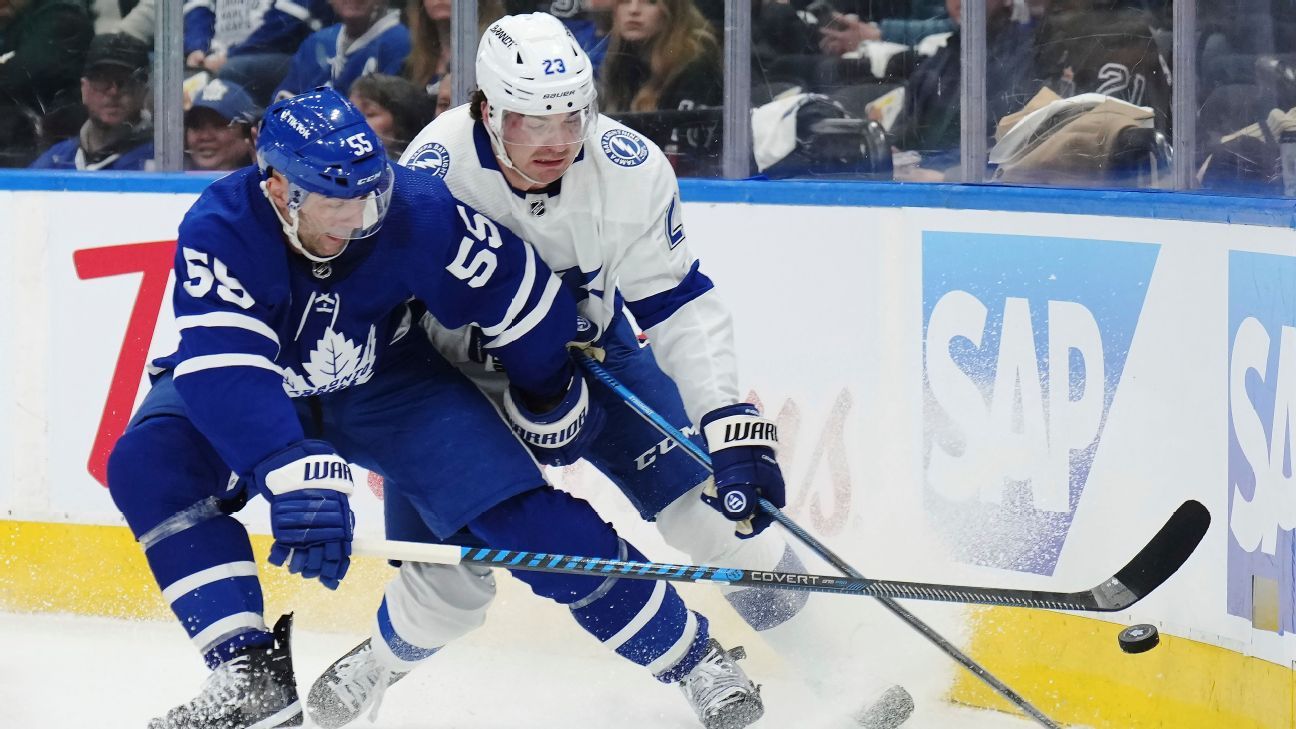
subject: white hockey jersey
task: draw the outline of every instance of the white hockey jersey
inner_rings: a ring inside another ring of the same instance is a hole
[[[501,173],[485,127],[470,117],[468,104],[444,112],[415,137],[400,160],[401,165],[445,178],[452,194],[526,239],[578,298],[580,313],[604,330],[624,304],[650,338],[657,363],[678,385],[689,417],[695,424],[710,410],[740,401],[731,318],[687,245],[676,178],[661,149],[637,133],[604,116],[563,178],[542,191],[526,193],[511,188]],[[468,362],[469,332],[439,330],[434,326],[431,333],[439,349],[454,363]]]

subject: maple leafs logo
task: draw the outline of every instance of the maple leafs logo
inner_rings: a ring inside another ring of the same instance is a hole
[[[360,347],[345,336],[328,327],[303,365],[305,377],[299,374],[291,367],[286,367],[284,386],[290,397],[300,397],[332,392],[367,382],[373,374],[376,345],[376,328],[371,324],[366,343]]]

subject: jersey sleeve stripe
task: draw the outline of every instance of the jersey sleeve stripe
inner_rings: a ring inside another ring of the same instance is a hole
[[[268,358],[261,355],[233,353],[202,355],[189,358],[179,363],[174,370],[174,378],[200,371],[228,367],[254,367],[270,370],[282,376],[284,371]]]
[[[213,311],[204,314],[181,316],[175,320],[180,330],[191,328],[207,328],[226,327],[242,329],[262,335],[272,341],[278,349],[280,344],[279,339],[275,331],[262,321],[250,316],[233,312]]]
[[[561,285],[557,278],[551,276],[541,298],[526,316],[506,329],[485,346],[489,348],[496,348],[505,346],[521,338],[543,321],[551,308],[560,289]]]
[[[699,261],[695,261],[689,271],[679,283],[672,289],[634,301],[627,301],[627,305],[640,327],[646,331],[663,322],[686,304],[701,296],[712,289],[715,284],[699,270]]]
[[[531,246],[525,244],[524,248],[526,253],[523,278],[510,303],[504,316],[498,324],[490,327],[482,327],[483,334],[490,336],[495,336],[505,331],[518,315],[531,295],[535,280],[536,274],[535,253]]]

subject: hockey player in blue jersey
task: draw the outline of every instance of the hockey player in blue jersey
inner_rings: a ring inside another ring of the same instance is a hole
[[[615,393],[595,382],[590,395],[607,412],[606,424],[584,457],[619,487],[644,518],[653,521],[668,544],[691,555],[693,563],[796,571],[804,569],[797,554],[757,507],[757,496],[783,507],[785,491],[774,424],[740,396],[731,316],[687,240],[676,177],[665,155],[644,136],[598,113],[593,67],[584,51],[556,18],[540,13],[501,17],[483,35],[477,53],[476,78],[480,86],[468,104],[442,113],[409,144],[400,164],[445,180],[453,194],[523,235],[575,295],[581,315],[595,325],[606,369],[679,429],[702,435],[714,465],[714,476],[624,405]],[[842,723],[889,729],[904,722],[914,706],[905,689],[863,673],[855,653],[845,650],[828,603],[803,593],[749,587],[724,589],[735,611],[821,690],[820,712],[845,715]],[[487,391],[501,398],[513,374],[479,346],[480,331],[437,319],[428,329],[439,350]],[[649,347],[640,347],[626,312],[648,336]],[[824,686],[838,677],[849,677],[850,685]],[[733,425],[744,436],[725,438],[726,427]]]
[[[442,182],[389,165],[382,144],[359,112],[336,91],[324,88],[270,107],[258,138],[257,164],[212,183],[179,226],[174,306],[181,337],[178,351],[153,363],[153,387],[109,457],[109,491],[141,545],[164,596],[213,671],[198,696],[150,723],[150,729],[257,729],[300,725],[303,717],[292,670],[287,616],[267,631],[260,585],[246,530],[230,515],[257,494],[269,501],[273,563],[334,588],[347,573],[353,524],[351,464],[360,464],[385,476],[385,520],[393,538],[434,540],[452,537],[508,548],[640,558],[585,502],[550,487],[515,432],[561,431],[566,439],[550,440],[554,458],[575,457],[597,430],[601,415],[566,351],[577,327],[574,302],[534,251],[516,236],[450,196]],[[619,653],[667,679],[729,686],[730,704],[759,716],[757,690],[709,635],[707,619],[688,610],[666,583],[534,574],[521,576],[537,594],[570,606],[575,619]],[[380,640],[362,644],[360,652],[395,662],[420,660],[481,623],[495,590],[489,569],[406,564],[397,580],[421,588],[385,598],[374,629]],[[483,328],[487,346],[516,372],[508,424],[483,395],[411,331],[413,297],[436,316]]]

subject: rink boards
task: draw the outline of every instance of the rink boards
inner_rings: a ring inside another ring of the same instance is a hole
[[[967,651],[1057,720],[1099,727],[1291,727],[1293,720],[1296,602],[1292,471],[1296,402],[1296,240],[1291,203],[1182,195],[855,184],[687,182],[683,188],[685,233],[735,315],[744,389],[780,424],[790,512],[868,576],[1065,590],[1089,587],[1125,563],[1181,501],[1192,497],[1209,506],[1214,522],[1204,542],[1179,575],[1128,613],[1101,617],[1002,609],[968,610]],[[206,180],[202,178],[0,175],[0,340],[10,343],[0,361],[0,514],[0,608],[165,617],[141,557],[102,485],[105,456],[146,387],[142,365],[177,342],[168,300],[175,226]],[[270,603],[328,602],[316,619],[364,623],[387,572],[373,562],[362,564],[338,596],[307,588],[275,569],[265,570]],[[675,559],[596,474],[577,467],[554,474],[556,482],[586,497],[656,558]],[[1155,623],[1163,645],[1138,657],[1117,651],[1116,632],[1134,621]],[[972,705],[1000,705],[974,680],[958,676],[949,695]],[[361,531],[377,534],[380,505],[374,484],[357,500]],[[239,515],[258,533],[267,533],[264,509],[255,503]]]

